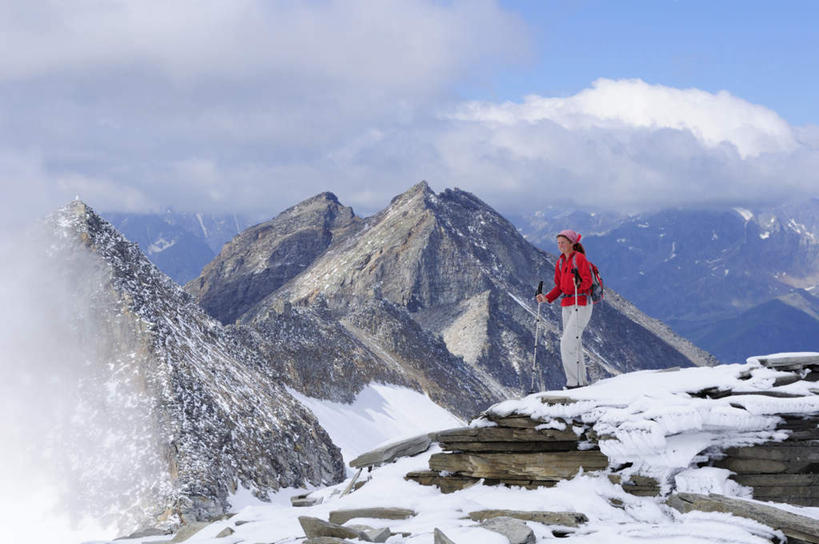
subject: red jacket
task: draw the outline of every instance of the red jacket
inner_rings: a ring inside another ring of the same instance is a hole
[[[572,261],[577,268],[581,278],[581,282],[577,289],[577,304],[584,307],[587,303],[587,296],[580,296],[580,294],[585,294],[589,293],[592,285],[592,278],[591,269],[587,260],[584,254],[576,251],[567,259],[562,253],[556,264],[555,273],[555,287],[545,295],[550,304],[561,295],[569,295],[562,299],[561,306],[573,306],[575,303],[574,296],[575,290],[574,275],[571,270],[573,266]]]

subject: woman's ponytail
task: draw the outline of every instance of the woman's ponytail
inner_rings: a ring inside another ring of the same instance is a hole
[[[573,245],[573,250],[583,254],[585,255],[585,250],[583,246],[580,242],[578,242]]]

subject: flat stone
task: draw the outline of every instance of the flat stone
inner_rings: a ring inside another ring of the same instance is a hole
[[[410,480],[415,481],[421,485],[430,486],[436,486],[440,489],[442,493],[446,494],[468,488],[478,483],[481,479],[467,477],[455,476],[441,476],[437,471],[416,471],[408,473],[405,477],[405,480]]]
[[[383,528],[375,528],[364,525],[356,525],[348,525],[348,527],[366,535],[368,541],[378,543],[384,543],[392,534],[391,530],[387,527]]]
[[[322,502],[322,498],[314,498],[310,497],[310,493],[305,493],[290,497],[291,505],[294,507],[306,507],[313,506]]]
[[[349,465],[354,468],[359,468],[371,466],[377,466],[391,462],[398,458],[416,455],[425,451],[429,448],[432,442],[432,437],[428,434],[424,434],[409,439],[389,444],[383,447],[363,454],[350,462]]]
[[[216,536],[216,538],[221,538],[225,537],[230,536],[235,533],[235,530],[229,527],[228,527],[219,532]]]
[[[441,447],[447,451],[473,452],[476,453],[516,453],[537,452],[560,451],[577,451],[578,441],[544,441],[522,442],[504,442],[490,441],[488,442],[453,442],[441,443]]]
[[[541,397],[540,401],[544,404],[553,405],[566,405],[573,404],[579,402],[578,400],[573,398],[564,396],[556,395],[548,395]]]
[[[589,521],[585,514],[573,512],[528,511],[504,510],[481,510],[469,513],[469,518],[475,521],[483,521],[494,518],[501,517],[507,517],[525,521],[532,521],[548,525],[559,525],[571,527],[577,527],[581,524]]]
[[[504,535],[509,540],[510,544],[534,544],[536,539],[533,530],[527,525],[523,521],[509,517],[495,517],[484,521],[479,525],[488,530]]]
[[[509,428],[498,427],[461,428],[438,432],[438,442],[445,443],[470,442],[550,442],[554,441],[563,442],[578,442],[578,436],[571,430],[544,429],[538,430],[531,428]]]
[[[488,453],[484,454],[470,453],[441,453],[432,455],[429,462],[430,469],[434,471],[444,471],[474,478],[549,480],[571,478],[577,474],[581,468],[586,472],[605,469],[608,465],[608,458],[599,451],[590,450],[588,451],[518,453]]]
[[[800,368],[806,365],[819,365],[819,356],[813,355],[806,355],[802,356],[796,355],[795,356],[777,357],[768,358],[766,357],[755,357],[763,366],[770,368],[778,368],[787,367]]]
[[[367,535],[355,529],[332,523],[326,522],[317,518],[306,516],[299,516],[298,520],[302,527],[307,537],[326,537],[347,538],[367,540]]]
[[[452,540],[447,537],[444,533],[437,528],[434,528],[434,544],[456,544]]]
[[[357,518],[363,518],[386,519],[396,520],[407,519],[416,515],[413,510],[402,508],[384,507],[338,510],[330,512],[329,519],[330,523],[343,524],[352,519]]]
[[[334,537],[309,537],[303,541],[303,544],[354,544],[353,542],[345,539]]]
[[[624,491],[635,496],[655,496],[660,494],[660,486],[657,480],[652,478],[638,475],[631,475],[629,479],[624,482],[620,474],[609,474],[608,478],[612,483],[621,485]]]
[[[533,428],[543,423],[543,422],[534,420],[528,416],[514,415],[502,417],[492,414],[487,414],[486,418],[501,427],[522,428]]]

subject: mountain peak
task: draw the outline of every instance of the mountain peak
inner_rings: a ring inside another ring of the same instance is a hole
[[[275,218],[267,222],[280,221],[286,218],[293,218],[303,216],[314,216],[317,214],[323,216],[329,214],[334,217],[338,215],[342,216],[346,220],[350,220],[356,216],[352,208],[342,205],[336,195],[331,192],[323,192],[304,200],[285,210]]]
[[[93,209],[84,202],[78,199],[74,199],[56,210],[51,217],[61,222],[65,226],[69,226],[66,224],[73,224],[80,221],[85,222],[89,216],[97,216]]]
[[[426,181],[422,179],[422,181],[414,185],[404,192],[396,196],[391,200],[389,208],[393,208],[401,205],[414,199],[420,198],[426,201],[428,197],[434,197],[435,193],[431,189]]]
[[[129,243],[119,232],[83,201],[74,199],[51,214],[46,220],[50,225],[56,235],[64,239],[77,239],[83,244],[90,247],[98,245],[106,240],[117,242]]]
[[[333,192],[325,191],[307,199],[300,204],[304,204],[318,202],[325,202],[337,204],[341,204],[338,198]]]
[[[245,230],[224,246],[217,258],[205,267],[200,276],[186,285],[186,290],[198,298],[204,309],[225,324],[233,322],[252,306],[304,270],[332,244],[358,231],[363,224],[351,208],[342,205],[333,193],[323,192],[299,203],[284,211],[275,218]]]

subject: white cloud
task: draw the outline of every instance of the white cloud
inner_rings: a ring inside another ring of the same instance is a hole
[[[414,135],[414,131],[458,83],[503,63],[514,62],[527,52],[525,23],[492,0],[440,2],[434,0],[328,1],[298,3],[255,0],[155,1],[0,2],[0,44],[8,54],[0,56],[0,154],[10,157],[36,155],[37,178],[51,198],[73,198],[73,190],[98,209],[133,209],[171,205],[179,209],[225,210],[259,207],[278,211],[313,192],[366,193],[373,177],[381,177],[367,154],[384,130]],[[400,181],[383,188],[385,195],[417,181],[405,171]],[[5,185],[17,179],[14,169],[3,170],[0,163],[0,180]]]
[[[432,86],[450,81],[472,67],[474,60],[494,56],[504,57],[523,46],[522,22],[490,1],[457,1],[445,4],[432,1],[388,0],[373,2],[362,0],[334,0],[318,2],[270,2],[263,0],[132,0],[53,2],[34,1],[22,3],[9,0],[0,3],[0,32],[5,50],[15,53],[0,56],[0,78],[10,80],[49,77],[58,72],[91,72],[115,68],[135,69],[151,65],[178,80],[218,77],[245,79],[266,75],[310,79],[313,83],[344,82],[357,86],[377,86],[379,90],[399,88],[425,92]]]
[[[462,104],[443,116],[447,123],[435,136],[434,141],[449,184],[471,189],[507,211],[526,211],[545,205],[571,202],[578,205],[632,211],[668,206],[755,203],[819,195],[819,143],[817,127],[792,127],[771,110],[722,92],[714,94],[695,89],[680,90],[635,80],[598,80],[590,88],[563,98],[529,96],[521,103],[470,102]]]
[[[529,211],[543,205],[572,201],[582,205],[636,210],[650,207],[721,202],[746,206],[754,202],[816,193],[819,182],[819,128],[789,126],[776,112],[725,92],[679,89],[632,80],[600,80],[569,97],[530,96],[519,103],[482,102],[456,103],[453,92],[472,76],[491,81],[502,61],[515,62],[526,56],[527,26],[493,2],[383,1],[287,3],[238,0],[191,2],[81,2],[73,3],[0,3],[0,40],[15,54],[0,56],[0,185],[18,200],[46,202],[51,208],[78,195],[100,210],[146,210],[169,206],[182,210],[264,212],[272,215],[304,198],[329,189],[362,214],[378,210],[396,194],[424,178],[437,190],[458,185],[506,211]]]
[[[661,85],[651,85],[639,79],[621,80],[598,79],[587,89],[567,98],[555,98],[529,95],[522,104],[512,103],[495,104],[486,102],[471,102],[462,106],[452,117],[464,121],[475,121],[505,125],[535,124],[551,121],[570,131],[640,128],[655,130],[667,128],[689,132],[708,147],[716,147],[726,143],[734,145],[742,158],[768,153],[793,151],[797,144],[791,127],[773,111],[733,96],[725,90],[715,94],[697,89],[678,89]]]

